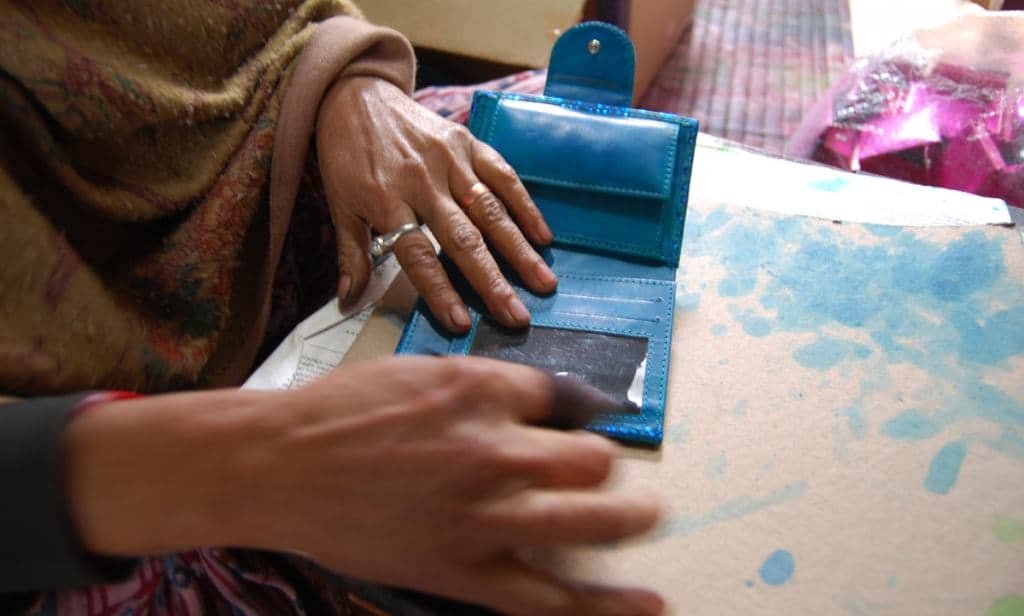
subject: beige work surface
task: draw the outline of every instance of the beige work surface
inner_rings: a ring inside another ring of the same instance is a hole
[[[699,200],[690,206],[680,270],[664,443],[659,450],[626,449],[615,482],[662,493],[670,508],[662,527],[650,536],[625,545],[558,555],[556,565],[570,575],[653,586],[669,599],[672,614],[701,614],[1018,614],[1024,592],[1024,248],[1016,229],[1001,226],[906,228],[837,223],[815,218],[768,213]],[[345,361],[356,361],[393,352],[412,294],[403,278],[356,342]]]

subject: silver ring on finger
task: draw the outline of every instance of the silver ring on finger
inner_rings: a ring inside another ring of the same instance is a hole
[[[375,258],[379,257],[393,250],[394,246],[402,236],[413,231],[418,231],[421,227],[416,223],[406,223],[391,231],[377,236],[372,241],[369,248],[370,254]]]

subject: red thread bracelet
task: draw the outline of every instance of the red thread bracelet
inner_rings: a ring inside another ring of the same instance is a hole
[[[134,399],[144,397],[144,395],[137,392],[118,390],[112,391],[104,391],[91,393],[82,398],[76,405],[70,414],[72,418],[85,411],[89,408],[101,403],[112,402]]]

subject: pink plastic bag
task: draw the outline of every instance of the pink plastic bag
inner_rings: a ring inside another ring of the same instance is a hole
[[[966,16],[934,29],[919,31],[876,54],[857,60],[842,79],[813,107],[787,144],[786,153],[791,156],[809,158],[854,171],[860,170],[919,183],[950,188],[1003,199],[1013,205],[1024,208],[1024,12],[1005,12]]]

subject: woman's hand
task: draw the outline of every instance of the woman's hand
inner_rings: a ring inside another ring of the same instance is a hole
[[[582,585],[533,567],[520,558],[520,550],[545,546],[599,544],[632,536],[651,528],[660,514],[659,500],[652,496],[600,488],[611,470],[616,446],[590,433],[559,432],[527,424],[541,422],[562,423],[574,415],[577,425],[590,419],[601,407],[586,400],[586,391],[565,394],[550,376],[533,368],[480,359],[405,357],[365,363],[343,369],[301,391],[242,395],[234,403],[222,400],[219,409],[196,409],[202,396],[227,396],[227,392],[158,397],[94,407],[69,426],[69,486],[73,516],[88,547],[100,553],[129,555],[201,545],[229,545],[302,552],[334,570],[367,580],[408,587],[523,614],[648,614],[661,612],[661,600],[650,591]],[[156,408],[183,396],[189,406],[175,413]]]
[[[356,77],[342,80],[333,86],[322,102],[318,119],[317,144],[322,176],[337,233],[340,264],[339,296],[343,302],[355,300],[364,290],[371,267],[368,252],[371,228],[383,234],[408,223],[425,222],[493,314],[503,324],[512,328],[529,325],[529,313],[497,266],[485,240],[513,267],[528,287],[540,293],[553,292],[558,280],[530,244],[546,245],[552,241],[551,232],[514,171],[495,150],[474,138],[465,128],[440,117],[416,103],[395,86],[381,79]],[[452,332],[466,332],[471,326],[470,316],[446,275],[428,238],[418,231],[402,235],[393,250],[413,285],[439,320]]]

